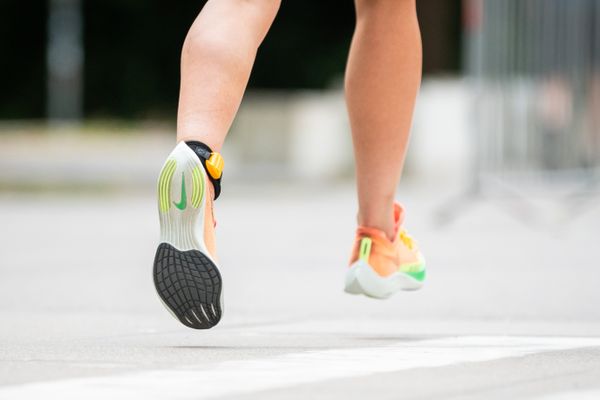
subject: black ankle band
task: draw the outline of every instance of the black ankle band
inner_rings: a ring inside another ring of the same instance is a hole
[[[207,169],[206,162],[210,157],[213,152],[211,148],[207,145],[201,142],[197,141],[186,141],[185,143],[192,149],[199,158],[203,165],[205,169],[207,175],[213,184],[215,200],[218,198],[221,192],[221,183],[222,175],[217,179],[213,178]]]

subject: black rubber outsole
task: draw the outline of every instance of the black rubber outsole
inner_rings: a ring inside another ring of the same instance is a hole
[[[153,274],[156,290],[166,306],[174,313],[181,323],[191,328],[198,329],[210,329],[220,321],[222,313],[220,302],[222,283],[221,275],[216,266],[208,257],[198,250],[181,251],[167,243],[161,243],[157,249],[154,264]]]

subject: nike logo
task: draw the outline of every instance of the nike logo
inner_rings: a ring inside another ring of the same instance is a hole
[[[185,186],[185,180],[184,175],[182,172],[182,176],[181,193],[180,200],[178,203],[174,202],[173,203],[178,209],[183,210],[186,208],[187,204],[187,198]]]

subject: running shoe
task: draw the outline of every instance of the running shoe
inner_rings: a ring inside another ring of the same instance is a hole
[[[425,261],[414,240],[402,226],[404,215],[404,208],[397,202],[394,206],[395,237],[392,242],[383,231],[374,228],[359,226],[356,233],[356,238],[350,261],[350,267],[346,274],[345,291],[352,294],[363,294],[369,297],[384,299],[401,290],[417,290],[423,286],[426,274]]]
[[[220,155],[211,151],[207,146],[198,142],[180,142],[168,157],[161,171],[158,181],[158,207],[160,223],[160,240],[155,257],[153,271],[154,285],[162,302],[175,318],[188,327],[198,329],[207,329],[216,325],[221,318],[223,311],[223,285],[216,254],[214,228],[212,181],[216,196],[220,191],[220,177],[223,165],[223,161]]]

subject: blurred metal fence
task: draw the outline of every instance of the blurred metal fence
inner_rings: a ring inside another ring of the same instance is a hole
[[[47,27],[48,33],[46,58],[47,68],[47,118],[53,122],[75,122],[80,121],[83,115],[83,64],[84,58],[83,35],[83,17],[81,0],[48,0],[48,23]]]
[[[465,30],[465,66],[467,75],[475,90],[471,118],[473,153],[470,194],[479,194],[492,192],[519,195],[525,200],[532,192],[549,194],[549,190],[571,188],[561,197],[567,204],[595,192],[600,162],[600,0],[464,0]]]

